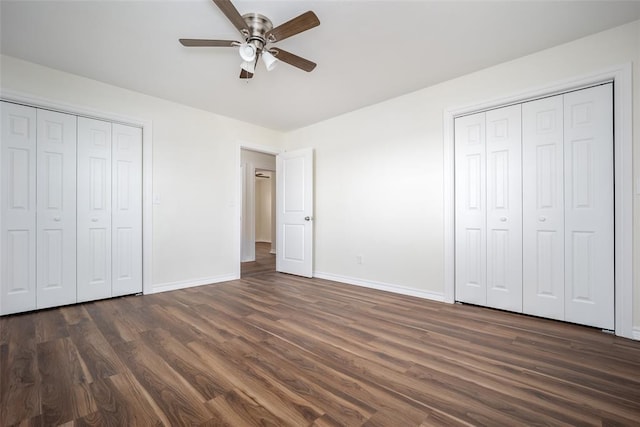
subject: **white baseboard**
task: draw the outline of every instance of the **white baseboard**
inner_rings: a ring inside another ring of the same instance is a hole
[[[633,327],[632,332],[632,339],[636,340],[640,340],[640,327]]]
[[[224,275],[218,276],[185,281],[179,281],[153,285],[152,290],[146,294],[150,294],[176,290],[205,285],[240,279],[237,275],[233,274],[228,275]]]
[[[417,297],[440,302],[444,302],[444,295],[440,293],[431,292],[385,283],[344,276],[315,271],[314,270],[313,277],[329,280],[342,283],[364,287],[405,295]]]

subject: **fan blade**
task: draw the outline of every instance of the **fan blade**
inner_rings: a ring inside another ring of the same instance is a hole
[[[218,40],[196,39],[179,39],[179,41],[183,46],[190,47],[232,47],[236,46],[240,43],[236,41],[224,40]]]
[[[313,11],[308,11],[297,17],[290,20],[266,33],[265,38],[271,42],[280,41],[304,31],[308,30],[317,26],[321,23]]]
[[[229,0],[212,0],[217,6],[225,15],[230,22],[244,35],[244,31],[248,36],[249,32],[249,28],[247,24],[238,11],[234,6]]]
[[[241,72],[239,78],[242,79],[250,79],[252,78],[254,74],[247,71],[243,69],[241,69]]]
[[[289,52],[283,50],[279,48],[273,48],[269,50],[277,59],[303,70],[309,72],[315,68],[317,64],[304,58],[298,56]]]

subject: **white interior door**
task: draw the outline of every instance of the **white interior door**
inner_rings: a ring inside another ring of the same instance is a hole
[[[313,149],[304,149],[279,154],[276,159],[277,201],[277,242],[276,271],[308,277],[312,277],[313,269]]]
[[[111,279],[111,228],[112,150],[111,123],[87,118],[78,117],[78,146],[77,150],[78,160],[77,228],[78,232],[77,251],[77,302],[106,298],[112,296]]]
[[[485,112],[455,119],[455,204],[456,208],[455,223],[455,233],[456,237],[455,246],[456,257],[455,278],[455,297],[458,301],[481,305],[487,305],[486,268],[487,257],[486,250],[486,157],[485,128]]]
[[[76,302],[76,120],[76,116],[45,110],[37,109],[37,204],[37,309],[69,304]]]
[[[607,329],[614,329],[614,241],[613,130],[612,83],[570,93],[564,95],[565,197],[565,320]]]
[[[142,292],[142,129],[113,123],[112,128],[112,216],[112,296],[116,296]]]
[[[563,110],[563,95],[527,102],[522,105],[523,147],[523,313],[564,320],[564,276],[565,270],[564,259],[564,211]]]
[[[487,265],[487,306],[517,312],[522,312],[522,211],[521,104],[486,111],[486,183]]]
[[[2,121],[1,134],[1,189],[0,193],[1,201],[0,224],[1,237],[0,254],[1,258],[0,269],[0,315],[36,309],[36,122],[36,109],[5,102],[0,103]]]

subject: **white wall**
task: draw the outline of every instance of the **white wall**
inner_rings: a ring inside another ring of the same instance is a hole
[[[315,269],[318,274],[348,281],[401,287],[436,298],[442,297],[444,289],[443,241],[443,111],[512,95],[625,63],[638,63],[640,52],[640,21],[617,28],[468,75],[298,130],[285,134],[285,150],[313,146],[316,151],[316,228]],[[640,127],[640,97],[636,88],[634,92],[634,164],[639,165],[638,134]],[[634,324],[640,326],[640,281],[637,277],[634,284],[635,295]],[[634,247],[640,243],[640,227],[634,227]],[[639,221],[637,195],[635,199],[635,224]],[[638,67],[634,65],[634,81],[640,81]],[[639,265],[638,251],[634,251],[634,266]],[[357,255],[363,255],[363,264],[358,264]]]
[[[270,146],[278,146],[281,140],[280,133],[217,115],[19,60],[11,57],[0,56],[0,88],[107,113],[149,120],[153,122],[153,190],[161,202],[153,207],[153,247],[152,282],[155,289],[164,289],[212,282],[231,278],[238,274],[239,258],[238,238],[239,222],[236,209],[238,191],[236,171],[239,140]]]

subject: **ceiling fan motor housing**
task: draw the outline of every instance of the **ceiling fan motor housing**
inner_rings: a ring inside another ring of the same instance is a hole
[[[264,47],[268,42],[265,37],[266,33],[270,31],[273,27],[272,23],[266,16],[256,13],[249,13],[242,15],[250,31],[246,39],[247,43],[253,44],[256,48],[258,52],[261,52]]]

